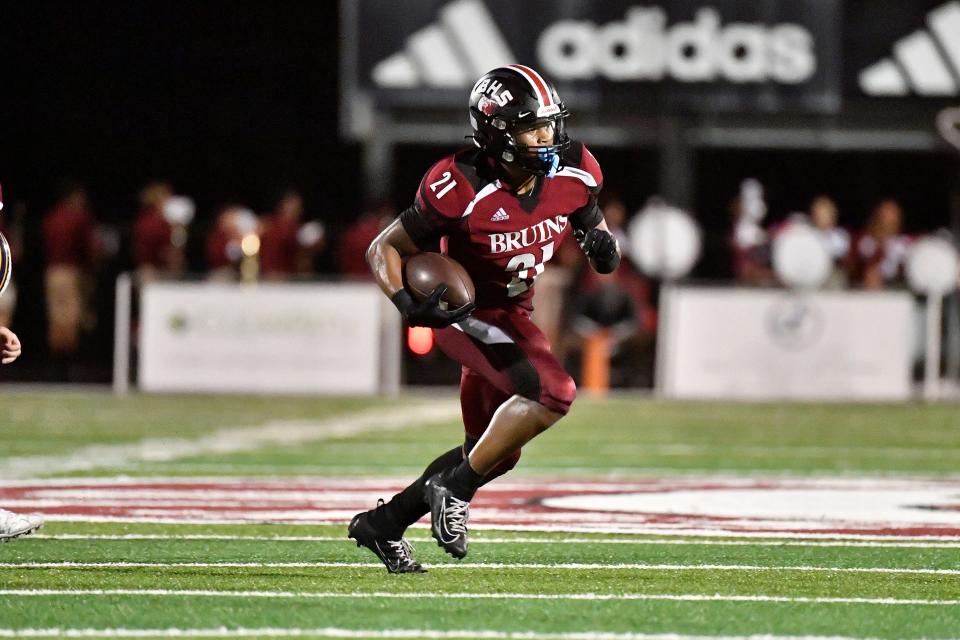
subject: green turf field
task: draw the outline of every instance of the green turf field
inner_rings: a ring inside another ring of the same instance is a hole
[[[337,525],[92,522],[50,520],[40,533],[0,546],[0,636],[165,637],[259,637],[606,638],[777,637],[960,638],[960,538],[905,537],[605,534],[475,529],[468,558],[459,564],[441,554],[423,527],[409,535],[428,574],[389,576],[372,555],[345,540],[345,522]],[[11,393],[0,405],[0,497],[16,479],[125,477],[370,478],[411,476],[460,437],[454,396],[355,399],[197,397]],[[898,405],[670,403],[627,397],[579,400],[569,417],[529,446],[512,479],[615,480],[670,477],[929,478],[934,481],[954,480],[960,464],[960,410],[950,405]]]

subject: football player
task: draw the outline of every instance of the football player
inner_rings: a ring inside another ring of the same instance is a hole
[[[35,531],[42,526],[43,521],[39,516],[17,514],[0,508],[0,541],[6,541]],[[20,341],[16,334],[6,327],[0,324],[0,365],[8,365],[15,361],[21,354],[22,349]],[[10,281],[12,273],[12,260],[8,245],[4,236],[0,233],[0,296]],[[2,193],[2,188],[0,188],[0,210],[3,210]]]
[[[467,554],[468,506],[478,488],[516,466],[522,446],[566,415],[575,397],[575,383],[551,352],[547,339],[530,319],[534,282],[568,234],[573,232],[595,271],[612,273],[621,261],[618,244],[607,228],[596,200],[603,180],[598,162],[582,143],[569,139],[564,123],[569,113],[553,86],[532,68],[516,64],[490,70],[475,83],[468,100],[473,146],[442,159],[426,172],[413,203],[372,242],[365,255],[376,280],[409,325],[433,327],[439,348],[462,365],[460,393],[466,440],[429,463],[422,475],[392,499],[352,518],[347,534],[375,553],[392,573],[423,572],[403,534],[408,526],[430,512],[433,538],[458,560]],[[441,250],[465,267],[476,285],[476,304],[449,310],[439,303],[445,287],[437,287],[425,301],[416,301],[402,286],[402,258],[423,251]]]
[[[6,541],[35,531],[42,526],[43,520],[38,516],[31,514],[27,515],[14,513],[0,508],[0,541]],[[21,345],[17,336],[6,327],[0,325],[0,364],[6,365],[11,363],[18,358],[21,353]]]

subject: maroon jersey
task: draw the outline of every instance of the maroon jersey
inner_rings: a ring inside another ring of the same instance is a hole
[[[564,157],[564,168],[552,178],[538,177],[534,189],[527,194],[519,196],[498,178],[489,159],[475,149],[465,150],[445,158],[431,167],[421,182],[414,205],[402,214],[401,223],[419,248],[436,250],[440,237],[446,237],[446,253],[461,263],[475,282],[477,308],[494,307],[532,309],[533,284],[573,227],[584,230],[595,227],[602,219],[595,197],[602,187],[602,174],[598,163],[584,145],[574,141]]]
[[[168,268],[168,251],[171,246],[171,225],[164,219],[161,209],[152,206],[142,209],[135,223],[133,231],[133,242],[134,256],[137,266],[148,266],[160,269]]]
[[[264,273],[284,274],[288,275],[297,273],[297,258],[300,248],[297,238],[299,227],[299,221],[286,218],[279,214],[273,214],[267,219],[264,231],[261,233],[260,266]]]
[[[42,228],[45,250],[48,265],[68,265],[82,269],[93,268],[99,254],[99,245],[95,231],[95,222],[91,213],[86,208],[73,208],[67,205],[60,205],[48,212],[43,221]]]

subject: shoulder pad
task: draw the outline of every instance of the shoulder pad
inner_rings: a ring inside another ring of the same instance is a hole
[[[445,218],[459,219],[475,195],[475,191],[472,182],[455,160],[455,156],[448,156],[436,163],[427,171],[420,184],[416,198],[416,206],[423,211],[435,214]]]
[[[584,144],[578,141],[573,141],[569,149],[564,156],[564,168],[556,174],[560,176],[566,176],[578,179],[583,182],[591,194],[599,193],[603,185],[603,176],[598,162]]]

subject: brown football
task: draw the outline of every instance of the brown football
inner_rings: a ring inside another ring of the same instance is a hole
[[[424,300],[439,284],[446,284],[448,288],[441,301],[447,303],[449,308],[458,308],[475,301],[475,289],[472,279],[460,263],[446,256],[431,252],[423,252],[414,255],[407,259],[404,266],[405,288],[418,300]]]

